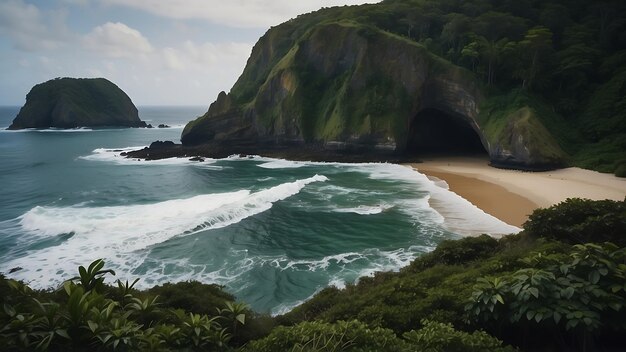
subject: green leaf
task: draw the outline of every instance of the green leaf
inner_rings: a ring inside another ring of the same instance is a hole
[[[15,316],[16,312],[14,308],[10,305],[8,303],[4,303],[3,306],[3,308],[6,314],[10,317],[11,317]]]
[[[79,275],[82,282],[85,283],[88,281],[88,275],[87,271],[84,266],[79,266]]]
[[[502,304],[504,304],[504,302],[503,298],[500,294],[496,294],[495,296],[496,300]]]
[[[58,329],[54,332],[58,335],[64,338],[69,339],[70,339],[70,337],[65,329]]]
[[[529,289],[530,294],[532,294],[535,298],[539,298],[539,292],[537,288],[533,287]]]
[[[591,272],[589,276],[589,279],[592,284],[597,284],[600,278],[600,275],[598,271],[595,270]]]
[[[554,321],[558,324],[561,319],[561,315],[560,313],[555,311],[553,314]]]
[[[561,292],[561,294],[564,298],[569,299],[574,295],[575,291],[575,289],[574,288],[570,286]]]
[[[578,319],[579,319],[583,318],[584,314],[582,311],[577,311],[573,313],[574,317]]]

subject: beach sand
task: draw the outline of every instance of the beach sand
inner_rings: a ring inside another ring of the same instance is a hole
[[[512,225],[520,227],[536,207],[548,207],[570,198],[578,198],[623,200],[626,196],[626,178],[618,178],[613,175],[577,168],[571,168],[542,172],[528,172],[498,169],[488,165],[488,158],[476,157],[436,157],[424,159],[422,163],[406,164],[429,176],[446,181],[451,191],[455,192],[486,212]]]

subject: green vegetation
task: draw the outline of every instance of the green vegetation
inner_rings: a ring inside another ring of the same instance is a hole
[[[481,96],[479,121],[487,139],[503,151],[520,150],[530,146],[530,155],[539,155],[531,163],[551,165],[571,165],[624,175],[626,171],[626,23],[626,3],[618,0],[591,1],[587,0],[509,1],[479,0],[387,0],[377,4],[322,9],[271,28],[257,43],[243,73],[231,90],[233,101],[242,110],[249,109],[259,114],[268,134],[292,133],[308,142],[357,138],[381,140],[392,138],[402,146],[406,137],[408,122],[421,107],[413,105],[423,88],[412,85],[411,76],[441,75],[465,87],[473,86]],[[289,90],[282,90],[285,74],[296,78]]]
[[[127,95],[121,89],[111,82],[103,78],[89,79],[58,78],[34,86],[27,95],[26,102],[13,122],[9,129],[36,128],[67,128],[109,126],[146,127],[146,124],[139,119],[137,109]]]
[[[101,259],[79,270],[79,275],[65,283],[59,291],[33,291],[21,282],[0,278],[0,293],[3,298],[3,309],[0,313],[0,343],[11,350],[128,350],[157,351],[180,350],[309,351],[426,351],[599,350],[616,350],[623,346],[626,306],[626,202],[569,199],[553,207],[535,210],[521,233],[496,240],[486,235],[442,242],[434,251],[417,259],[397,273],[378,273],[340,290],[330,286],[287,314],[273,318],[255,314],[217,286],[190,282],[167,284],[141,292],[132,288],[136,283],[117,281],[116,287],[107,286],[103,279],[116,273],[105,269]]]

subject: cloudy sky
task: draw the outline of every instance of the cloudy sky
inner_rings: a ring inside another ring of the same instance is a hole
[[[268,28],[301,14],[324,7],[377,2],[379,0],[40,0],[0,0],[0,105],[22,105],[28,92],[33,85],[57,77],[104,77],[114,82],[128,94],[137,105],[209,105],[221,90],[228,91],[242,71],[254,43]]]

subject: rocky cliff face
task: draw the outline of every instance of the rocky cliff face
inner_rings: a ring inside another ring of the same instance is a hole
[[[222,92],[205,115],[186,125],[181,138],[184,145],[215,143],[223,145],[290,145],[315,144],[324,149],[357,151],[364,153],[404,153],[415,136],[410,132],[418,114],[425,109],[436,109],[469,126],[479,137],[494,164],[521,168],[543,168],[563,164],[564,154],[554,139],[548,138],[536,146],[538,129],[541,136],[550,135],[529,106],[507,118],[509,122],[493,121],[479,111],[484,96],[471,73],[436,56],[417,43],[389,33],[347,21],[313,25],[305,31],[290,22],[273,28],[257,43],[242,75],[229,94]]]
[[[110,126],[131,127],[146,127],[146,123],[139,119],[137,109],[130,99],[121,89],[111,82],[103,78],[87,79],[62,78],[48,81],[34,86],[26,97],[26,103],[8,129],[40,128],[65,128]]]

